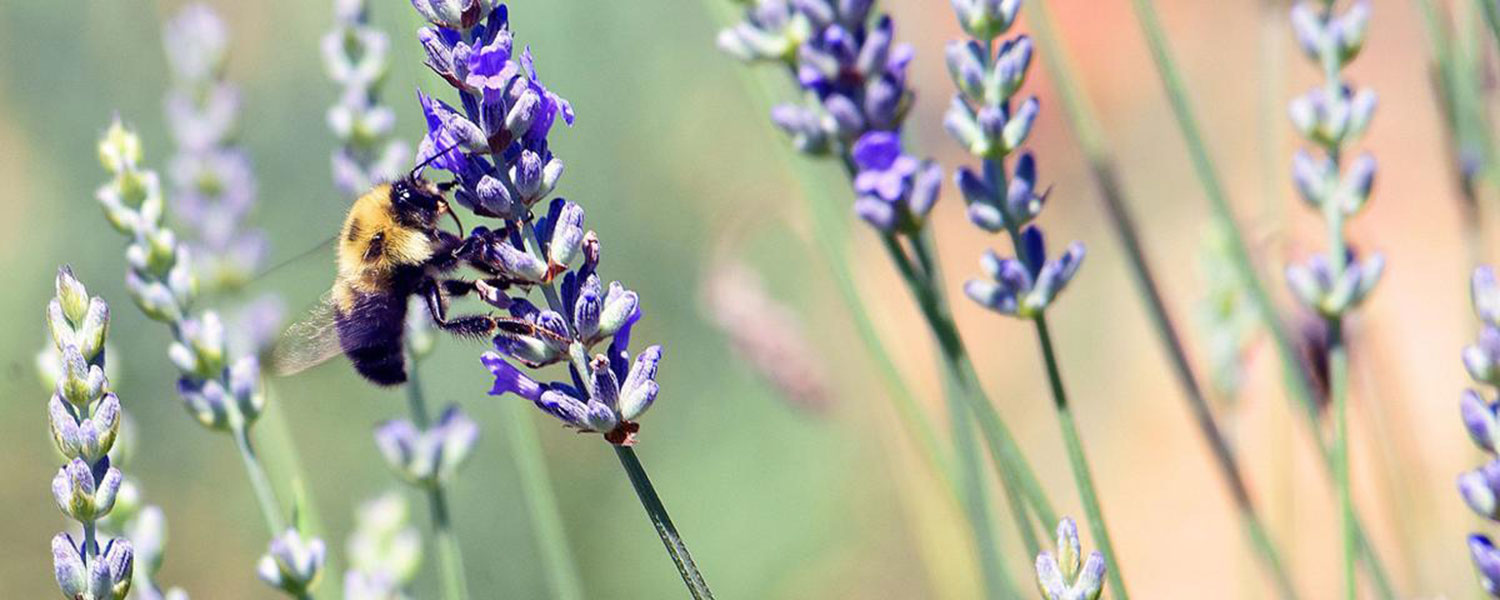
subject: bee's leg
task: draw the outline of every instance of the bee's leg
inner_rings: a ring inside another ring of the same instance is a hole
[[[446,289],[451,285],[462,290],[465,283],[469,289],[456,295],[462,295],[473,289],[473,283],[455,279],[442,281],[430,280],[424,287],[423,294],[432,318],[439,328],[459,336],[481,339],[492,336],[497,327],[496,318],[486,315],[463,315],[450,318],[447,313],[448,297]]]

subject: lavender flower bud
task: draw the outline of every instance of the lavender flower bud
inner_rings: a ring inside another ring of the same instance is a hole
[[[984,68],[985,56],[982,46],[976,42],[971,40],[966,42],[952,41],[946,47],[946,60],[950,75],[963,97],[973,102],[982,102],[987,75]]]
[[[1500,461],[1491,461],[1479,469],[1463,473],[1458,479],[1458,488],[1465,501],[1472,510],[1480,516],[1494,520],[1500,520],[1500,490]]]
[[[1474,270],[1470,284],[1471,300],[1477,315],[1483,322],[1500,327],[1500,285],[1497,281],[1494,269],[1488,265],[1481,265]]]
[[[618,409],[621,419],[628,421],[635,421],[652,405],[660,388],[655,380],[661,357],[661,346],[653,345],[638,354],[619,392]]]
[[[1026,140],[1039,113],[1040,107],[1039,102],[1034,96],[1027,99],[1005,123],[1000,136],[1004,153],[1008,154],[1017,150]]]
[[[113,506],[123,478],[119,470],[108,466],[107,460],[100,462],[101,468],[96,482],[95,470],[81,459],[74,458],[57,473],[52,482],[52,491],[56,502],[64,514],[77,521],[91,521],[107,515]]]
[[[1493,325],[1485,324],[1482,328],[1476,343],[1464,348],[1462,356],[1463,362],[1469,374],[1474,380],[1492,385],[1500,385],[1500,330]]]
[[[1333,317],[1341,315],[1359,305],[1379,280],[1384,266],[1383,256],[1376,254],[1363,261],[1350,260],[1339,277],[1335,280],[1330,263],[1325,255],[1316,255],[1308,259],[1305,264],[1292,264],[1286,268],[1286,277],[1289,285],[1297,298],[1307,306],[1324,316]]]
[[[1479,573],[1483,589],[1492,596],[1500,595],[1500,553],[1487,536],[1475,534],[1469,536],[1468,540],[1471,557]]]
[[[422,17],[434,25],[457,31],[465,31],[485,20],[498,4],[503,15],[504,8],[495,0],[412,0],[412,5]]]
[[[123,600],[130,590],[133,570],[133,554],[130,541],[122,539],[111,539],[90,565],[85,566],[84,552],[68,534],[59,534],[52,539],[52,548],[55,577],[63,594],[68,597],[98,600]]]
[[[257,573],[260,579],[272,587],[294,595],[304,594],[316,585],[321,576],[326,556],[326,547],[322,540],[317,538],[305,538],[296,528],[288,528],[285,532],[272,539],[266,554],[261,557],[257,565]]]
[[[1021,6],[1021,0],[952,0],[952,4],[961,26],[965,32],[975,39],[989,41],[1006,32],[1014,22]]]
[[[1033,53],[1033,45],[1029,36],[1021,35],[1002,44],[996,56],[994,69],[986,81],[984,99],[984,105],[997,106],[1011,98],[1024,83]]]
[[[584,234],[583,226],[585,215],[583,209],[578,205],[560,198],[554,200],[548,218],[548,227],[551,231],[548,247],[549,276],[560,272],[573,264],[581,253]]]
[[[812,111],[802,107],[790,104],[783,104],[773,107],[770,120],[781,130],[792,137],[793,144],[800,152],[816,155],[826,154],[829,150],[829,142],[827,133],[818,115]]]
[[[618,282],[611,282],[603,302],[603,306],[599,318],[599,324],[594,336],[586,339],[594,343],[613,335],[640,318],[640,307],[639,296],[633,291],[627,289]]]
[[[1045,600],[1095,600],[1101,596],[1106,566],[1103,557],[1098,551],[1091,552],[1086,562],[1080,560],[1081,552],[1076,525],[1071,519],[1066,517],[1058,524],[1056,554],[1044,551],[1036,558],[1037,585]]]
[[[1496,453],[1497,444],[1500,440],[1500,407],[1485,401],[1479,392],[1467,388],[1462,395],[1460,410],[1466,430],[1476,445],[1491,453]]]
[[[421,432],[411,422],[404,420],[387,421],[376,429],[375,440],[389,467],[412,485],[428,488],[447,482],[471,454],[478,437],[478,427],[455,405],[449,405],[435,425]]]
[[[1000,257],[993,251],[987,251],[981,260],[981,266],[991,280],[972,279],[965,283],[964,292],[974,301],[985,307],[1000,313],[1021,318],[1033,318],[1043,313],[1076,273],[1085,254],[1082,244],[1075,242],[1056,260],[1046,263],[1041,232],[1036,227],[1029,227],[1021,232],[1023,245],[1034,249],[1022,260]]]
[[[58,450],[66,457],[77,459],[93,464],[108,454],[113,447],[121,425],[121,413],[118,398],[113,394],[106,394],[90,417],[80,420],[75,417],[73,410],[55,394],[49,402],[49,418],[53,439]]]

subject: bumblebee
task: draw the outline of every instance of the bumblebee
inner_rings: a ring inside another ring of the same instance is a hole
[[[379,386],[402,385],[407,379],[403,341],[410,298],[420,296],[437,327],[456,335],[476,339],[498,335],[538,334],[534,326],[518,319],[481,315],[448,316],[449,298],[469,294],[485,284],[503,288],[509,283],[501,279],[473,281],[448,276],[466,262],[494,276],[495,272],[478,261],[467,260],[472,244],[458,234],[441,229],[438,224],[444,214],[450,215],[462,233],[463,227],[444,196],[451,183],[436,184],[416,174],[421,167],[392,183],[379,185],[355,200],[337,237],[336,276],[331,290],[307,318],[289,328],[279,339],[271,354],[272,371],[286,376],[319,364],[340,353],[348,357],[359,374]]]

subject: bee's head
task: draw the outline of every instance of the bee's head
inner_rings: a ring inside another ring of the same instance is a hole
[[[429,230],[436,228],[437,220],[445,214],[451,215],[457,224],[457,215],[453,213],[445,195],[451,183],[436,184],[423,177],[408,175],[391,184],[391,202],[393,211],[397,219],[404,224],[418,229]],[[464,231],[460,222],[459,226],[460,234]]]

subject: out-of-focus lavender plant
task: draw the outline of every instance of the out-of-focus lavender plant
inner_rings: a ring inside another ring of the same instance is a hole
[[[806,96],[805,104],[783,104],[772,109],[771,120],[791,137],[796,148],[809,155],[837,157],[843,165],[855,195],[854,211],[875,229],[940,345],[948,378],[948,408],[959,467],[962,499],[973,531],[986,584],[993,595],[1014,595],[1015,585],[1002,567],[992,535],[979,458],[971,427],[977,423],[989,447],[1019,523],[1027,519],[1021,496],[1047,521],[1055,523],[1055,513],[1015,441],[984,394],[948,309],[937,260],[926,238],[925,221],[938,196],[943,170],[933,163],[912,157],[901,148],[900,127],[915,97],[906,84],[906,70],[914,55],[910,46],[894,43],[894,22],[887,14],[872,18],[872,0],[761,0],[743,3],[743,21],[719,33],[719,47],[742,59],[786,67]],[[1033,530],[1027,525],[1021,530],[1028,547],[1037,547]],[[975,9],[997,11],[1000,5],[988,1]],[[1015,2],[1005,8],[1014,14]]]
[[[344,594],[347,600],[399,600],[411,598],[411,585],[417,574],[422,560],[422,539],[419,531],[410,524],[408,504],[399,493],[388,492],[361,505],[356,515],[356,524],[345,545],[350,567],[345,573]]]
[[[269,479],[251,443],[250,429],[266,406],[255,354],[236,355],[229,350],[224,323],[214,311],[194,308],[198,290],[188,249],[164,223],[165,202],[157,173],[139,167],[142,156],[140,139],[116,118],[99,143],[99,159],[112,178],[96,194],[110,225],[130,239],[125,255],[127,264],[126,287],[135,303],[147,317],[168,326],[174,339],[166,354],[179,371],[178,392],[190,414],[206,428],[231,434],[239,450],[269,532],[280,540],[288,537],[288,529]],[[293,589],[290,577],[300,575],[301,571],[284,578],[282,590]]]
[[[419,147],[418,160],[454,174],[458,184],[457,203],[494,222],[494,226],[473,229],[460,255],[491,275],[477,287],[482,300],[512,315],[495,338],[495,349],[481,359],[496,377],[491,395],[511,393],[526,399],[572,428],[599,434],[612,445],[691,594],[702,599],[712,596],[632,448],[639,426],[637,422],[658,396],[656,377],[662,349],[651,345],[632,359],[629,352],[630,331],[641,315],[638,295],[615,281],[606,287],[597,272],[601,257],[598,236],[584,228],[584,209],[558,197],[548,203],[545,217],[535,219],[532,208],[548,198],[561,176],[564,164],[549,150],[548,133],[559,118],[571,125],[575,117],[570,103],[541,84],[530,48],[516,54],[506,7],[491,0],[413,0],[414,8],[431,24],[418,32],[430,68],[459,95],[461,110],[419,92],[429,131]],[[515,362],[533,369],[561,362],[568,364],[571,382],[539,383],[515,366]],[[541,308],[509,290],[541,288],[547,307]],[[606,352],[589,355],[603,341],[609,340]]]
[[[991,249],[980,259],[987,278],[967,280],[964,290],[972,301],[1001,314],[1030,320],[1034,323],[1070,465],[1094,537],[1113,567],[1107,571],[1115,594],[1124,600],[1128,598],[1121,571],[1069,401],[1066,395],[1044,312],[1081,267],[1085,247],[1074,241],[1058,258],[1048,261],[1042,231],[1032,223],[1039,215],[1048,194],[1039,184],[1037,163],[1031,152],[1021,150],[1041,109],[1036,97],[1018,98],[1028,73],[1033,51],[1032,39],[1024,34],[999,41],[1018,17],[1020,1],[954,2],[961,24],[972,39],[952,42],[947,47],[948,68],[958,91],[943,121],[950,135],[982,163],[979,171],[960,166],[954,178],[967,203],[970,222],[989,233],[1007,232],[1015,257],[1002,257]],[[1017,157],[1009,168],[1006,159]]]
[[[1241,286],[1232,273],[1225,241],[1217,229],[1210,228],[1206,234],[1200,256],[1200,272],[1205,282],[1205,293],[1197,309],[1199,327],[1205,338],[1213,388],[1227,401],[1233,402],[1239,395],[1244,383],[1247,356],[1261,329],[1259,318]]]
[[[1335,11],[1334,0],[1302,0],[1292,8],[1291,19],[1296,38],[1307,57],[1323,68],[1324,84],[1291,101],[1289,111],[1294,128],[1309,142],[1322,151],[1321,157],[1300,149],[1293,159],[1292,178],[1305,203],[1320,212],[1327,225],[1329,251],[1287,267],[1287,281],[1298,300],[1325,319],[1328,334],[1327,355],[1329,389],[1334,411],[1333,467],[1341,517],[1345,562],[1343,572],[1347,598],[1356,595],[1355,566],[1360,543],[1355,520],[1350,482],[1347,431],[1348,361],[1343,318],[1365,298],[1379,280],[1385,263],[1379,253],[1362,260],[1356,258],[1345,236],[1345,220],[1361,211],[1369,199],[1376,170],[1375,159],[1366,152],[1344,168],[1342,161],[1345,148],[1366,130],[1376,103],[1374,91],[1355,87],[1344,80],[1340,71],[1356,57],[1364,44],[1370,9],[1364,0],[1355,1],[1343,12]]]
[[[173,82],[164,100],[166,115],[177,149],[168,166],[173,216],[182,223],[194,255],[195,275],[204,293],[237,292],[256,275],[266,259],[268,244],[263,231],[245,226],[256,200],[256,181],[248,153],[237,143],[240,91],[223,77],[229,38],[224,22],[212,8],[197,3],[182,8],[163,28],[163,42]],[[263,350],[276,335],[283,310],[279,299],[270,294],[246,302],[232,314],[228,328],[231,344],[252,351]]]
[[[104,344],[109,328],[109,307],[101,298],[92,297],[66,266],[61,269],[56,279],[56,293],[46,309],[46,320],[54,344],[61,356],[61,372],[48,405],[50,431],[57,450],[68,460],[52,480],[52,493],[61,512],[82,527],[78,538],[67,532],[56,534],[51,543],[56,581],[65,597],[92,600],[123,600],[133,582],[134,552],[131,541],[121,536],[101,539],[97,524],[113,510],[125,476],[108,457],[120,431],[122,416],[120,400],[112,391],[104,371]]]
[[[1496,398],[1500,390],[1500,283],[1492,266],[1484,265],[1475,269],[1471,281],[1471,297],[1474,309],[1482,324],[1477,341],[1463,350],[1462,361],[1471,378],[1480,389],[1465,389],[1460,402],[1460,413],[1467,432],[1473,441],[1488,457],[1488,462],[1479,468],[1462,474],[1458,477],[1458,488],[1464,500],[1476,514],[1491,521],[1500,521],[1500,398]],[[1476,533],[1469,536],[1468,545],[1483,588],[1491,597],[1500,597],[1500,554],[1489,536]]]
[[[702,292],[704,308],[712,322],[727,335],[735,352],[797,408],[817,414],[828,412],[835,398],[830,391],[826,366],[809,339],[802,324],[791,309],[770,295],[759,278],[748,265],[723,259],[709,267]]]
[[[1103,554],[1092,550],[1085,561],[1082,555],[1080,542],[1076,525],[1072,519],[1066,517],[1057,525],[1055,554],[1051,551],[1043,551],[1036,557],[1035,568],[1037,585],[1044,600],[1096,600],[1101,596],[1105,581],[1106,564]]]
[[[410,160],[410,146],[394,137],[395,113],[391,108],[380,103],[380,91],[389,67],[389,39],[385,32],[369,24],[368,5],[365,0],[335,0],[334,5],[335,27],[322,38],[323,62],[329,77],[340,86],[338,101],[327,113],[328,125],[342,146],[334,151],[331,161],[334,184],[346,197],[354,197],[367,191],[375,184],[393,181]]]

